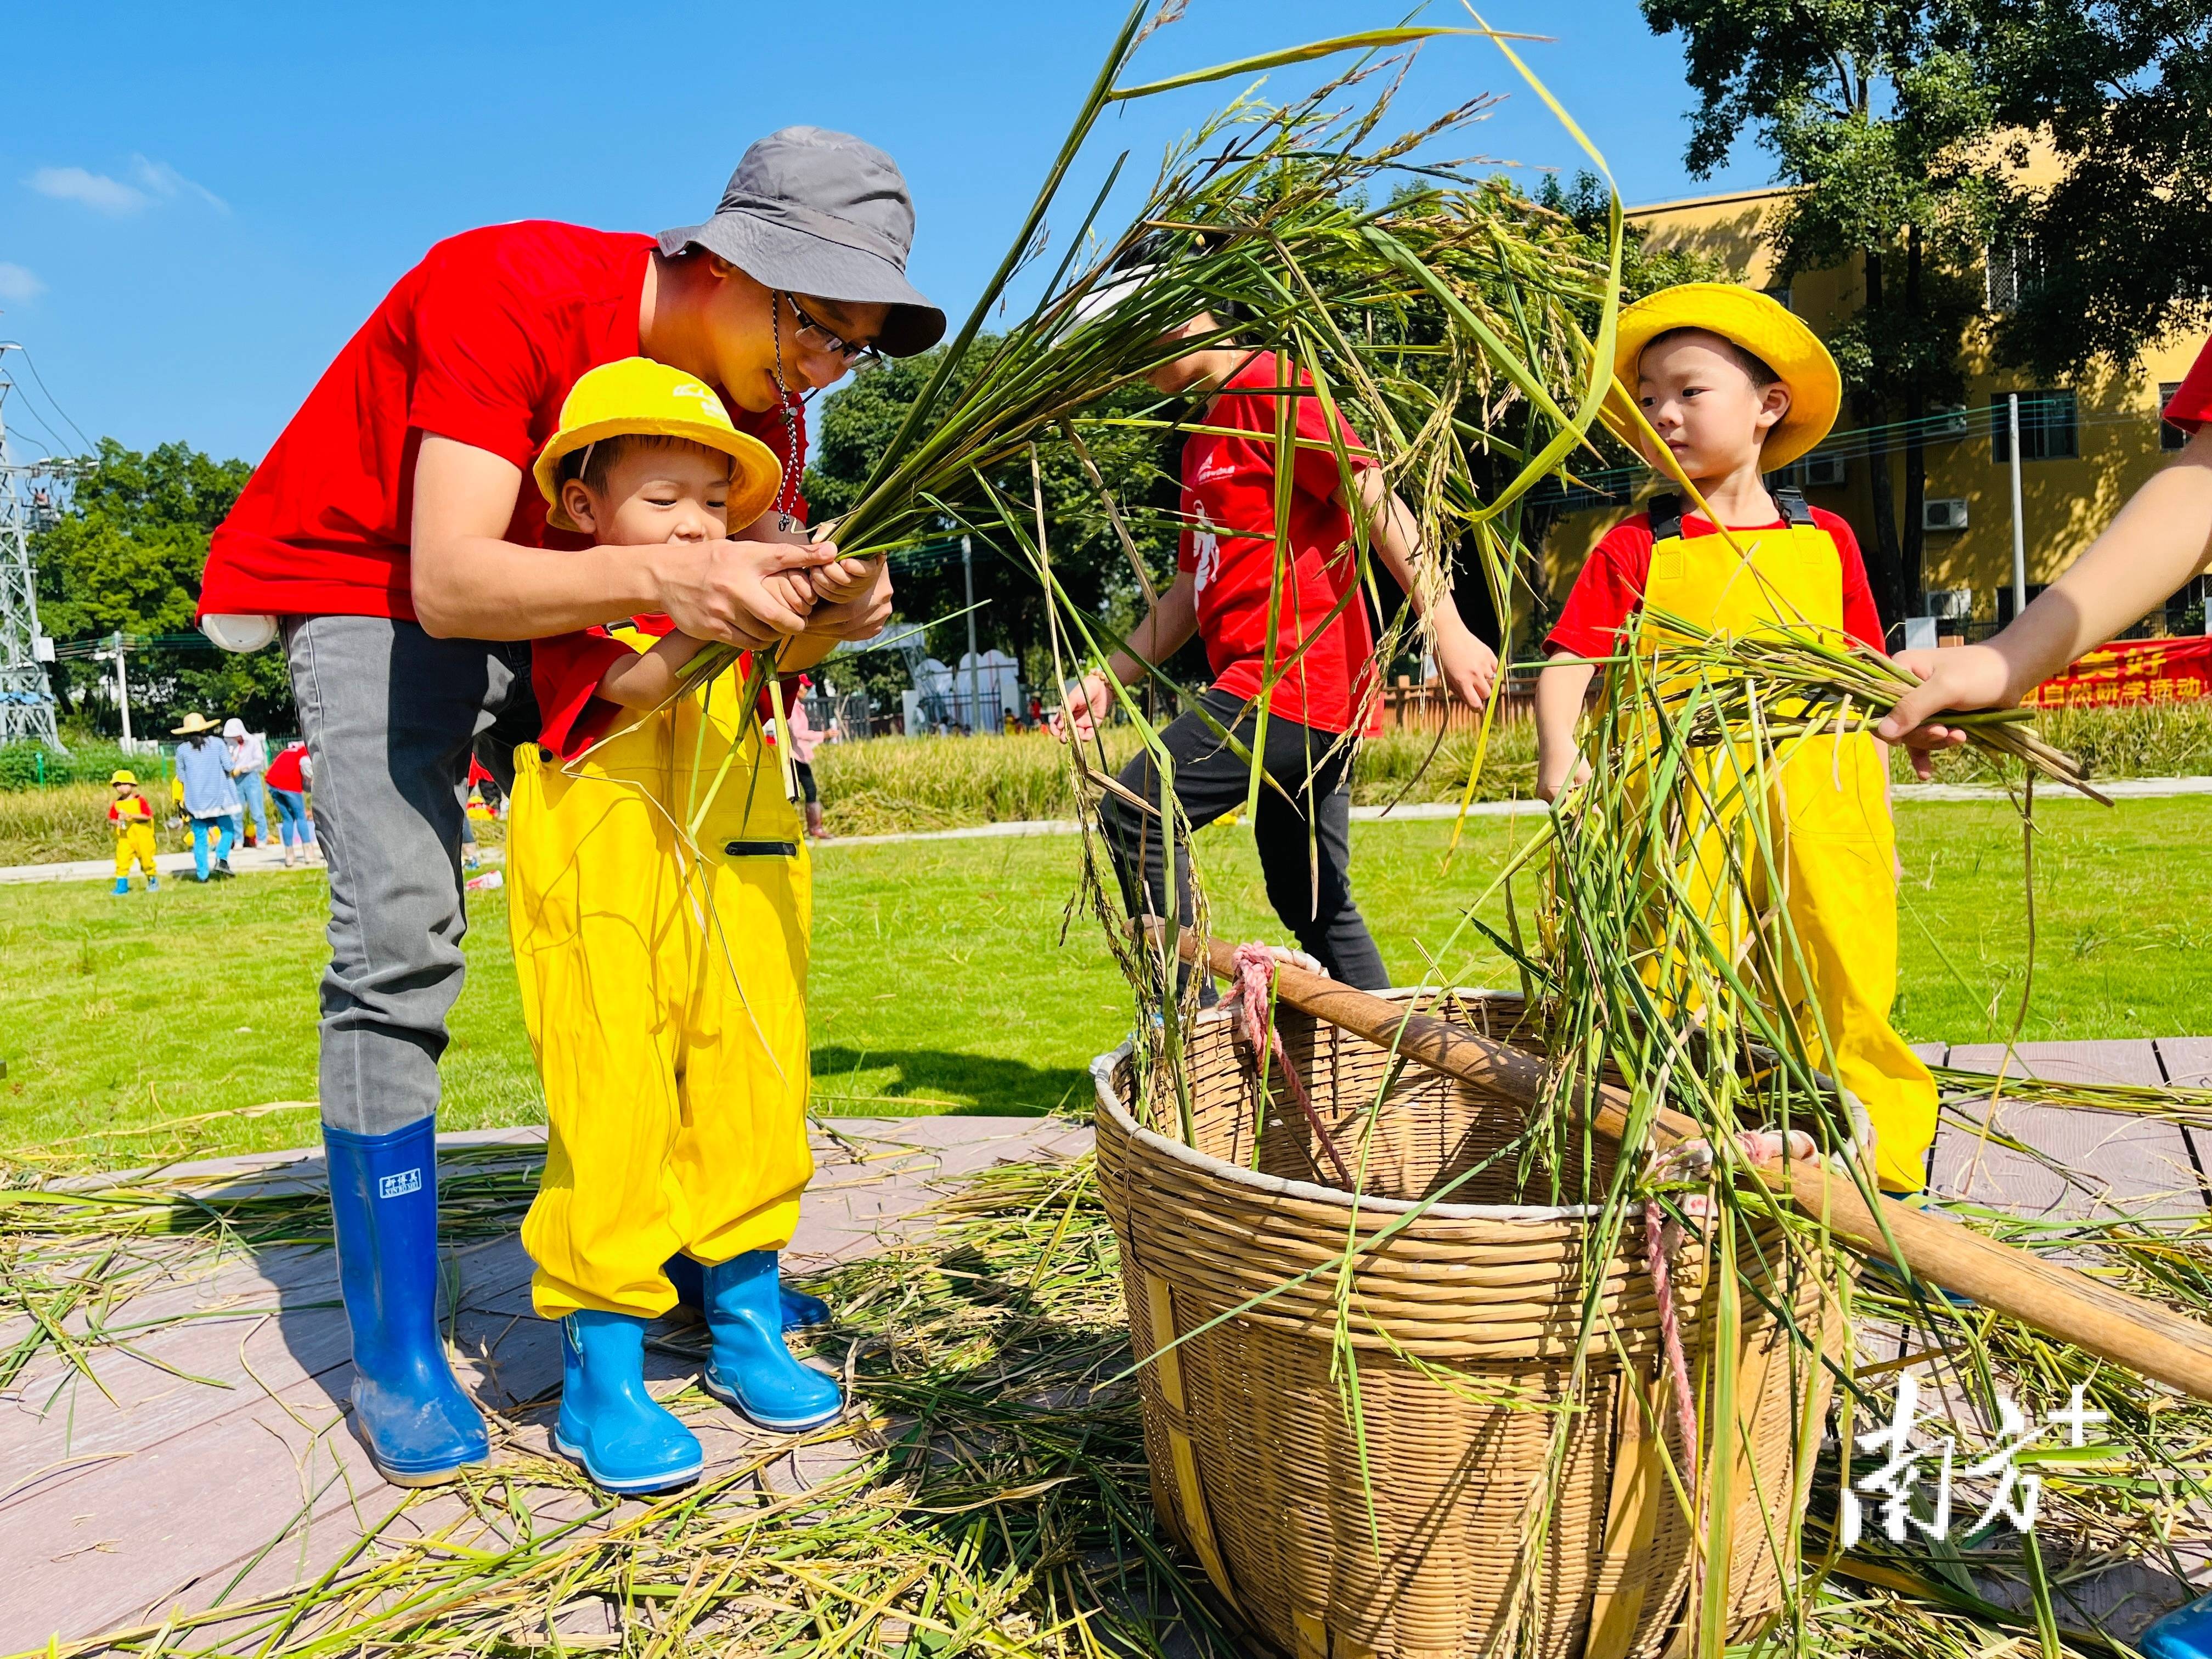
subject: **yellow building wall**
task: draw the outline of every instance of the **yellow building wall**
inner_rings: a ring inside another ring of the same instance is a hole
[[[1964,349],[1966,385],[1964,435],[1927,442],[1927,497],[1964,499],[1968,526],[1959,532],[1927,531],[1924,538],[1924,584],[1929,589],[1971,589],[1975,617],[1994,619],[1999,591],[2013,582],[2009,467],[1995,458],[1987,404],[1993,393],[2071,389],[2076,398],[2078,458],[2021,461],[2022,514],[2027,580],[2047,584],[2065,569],[2163,459],[2157,416],[2160,384],[2181,380],[2204,342],[2193,335],[2164,341],[2124,374],[2104,368],[2068,386],[2040,387],[2023,374],[1995,364],[1986,324],[1972,328]],[[1784,193],[1770,189],[1631,209],[1626,218],[1649,233],[1647,245],[1656,250],[1688,249],[1712,257],[1736,281],[1777,294],[1823,337],[1859,308],[1863,290],[1860,264],[1800,275],[1785,295],[1772,288],[1774,258],[1761,234],[1765,220]],[[1551,532],[1543,547],[1543,572],[1556,602],[1605,531],[1633,508],[1568,514]],[[1809,501],[1845,517],[1864,547],[1874,544],[1870,465],[1856,454],[1849,457],[1843,486],[1807,489]],[[1905,457],[1900,445],[1889,453],[1890,490],[1902,534]],[[1849,411],[1835,438],[1848,440]]]

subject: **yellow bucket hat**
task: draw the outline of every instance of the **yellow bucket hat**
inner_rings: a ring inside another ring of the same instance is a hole
[[[715,392],[695,377],[645,357],[633,357],[596,367],[577,379],[563,404],[560,424],[536,461],[532,473],[549,506],[548,522],[555,528],[574,532],[579,528],[560,505],[558,471],[563,458],[603,440],[621,436],[656,435],[685,439],[732,457],[726,517],[732,532],[751,522],[775,499],[782,482],[782,465],[763,442],[736,429]]]
[[[111,786],[125,785],[136,786],[137,782],[134,772],[126,769],[114,771],[111,777]]]
[[[1840,373],[1826,347],[1803,321],[1768,295],[1735,283],[1692,283],[1662,289],[1623,308],[1619,315],[1614,374],[1633,397],[1640,356],[1653,339],[1674,329],[1698,328],[1719,335],[1758,356],[1774,370],[1790,392],[1790,409],[1765,437],[1760,460],[1762,471],[1778,471],[1815,447],[1832,430],[1839,413],[1842,393]],[[1607,410],[1608,425],[1633,447],[1639,429],[1619,411]]]

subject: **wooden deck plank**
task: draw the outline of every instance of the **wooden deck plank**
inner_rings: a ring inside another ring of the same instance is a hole
[[[1930,1182],[1936,1194],[2057,1221],[2124,1212],[2149,1217],[2187,1218],[2203,1213],[2206,1202],[2188,1141],[2178,1126],[2125,1113],[2019,1102],[1966,1103],[1965,1111],[2051,1158],[2058,1169],[1983,1140],[1974,1130],[1947,1121],[1938,1133]],[[2013,1073],[2061,1082],[2157,1085],[2165,1081],[2156,1049],[2149,1040],[2021,1044],[2008,1066],[2002,1045],[1960,1045],[1951,1049],[1949,1064],[1956,1069],[1996,1073],[2002,1065]]]
[[[325,1566],[392,1508],[398,1495],[377,1478],[344,1420],[349,1345],[328,1252],[291,1249],[233,1261],[217,1272],[165,1281],[114,1317],[204,1312],[218,1316],[147,1333],[142,1346],[151,1358],[232,1382],[228,1389],[185,1382],[150,1363],[110,1352],[98,1361],[114,1401],[86,1387],[40,1411],[64,1370],[58,1360],[45,1362],[11,1389],[0,1418],[0,1559],[30,1568],[0,1579],[0,1652],[93,1633],[172,1606],[204,1607],[243,1571],[237,1596],[283,1589]],[[924,1212],[955,1176],[1012,1158],[1072,1157],[1089,1148],[1089,1133],[1065,1119],[845,1120],[817,1142],[818,1172],[787,1256],[797,1272],[878,1250],[931,1224]],[[500,1457],[549,1456],[550,1407],[560,1376],[557,1334],[529,1310],[527,1260],[513,1236],[458,1250],[462,1294],[453,1328],[462,1382],[502,1424]],[[684,1407],[708,1445],[711,1474],[774,1443],[691,1391]],[[240,1182],[319,1181],[319,1158],[229,1160]],[[655,1343],[647,1371],[657,1395],[687,1390],[697,1368],[679,1344]],[[806,1483],[854,1453],[831,1447],[777,1477],[780,1488]],[[457,1498],[418,1499],[409,1524],[428,1527],[460,1513]],[[568,1488],[546,1486],[545,1513],[578,1501]],[[281,1531],[284,1542],[255,1560]]]

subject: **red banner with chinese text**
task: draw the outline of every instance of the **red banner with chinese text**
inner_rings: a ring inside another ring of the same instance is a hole
[[[2028,705],[2044,707],[2108,707],[2197,701],[2212,694],[2212,637],[2182,637],[2118,641],[2083,656],[2065,673],[2045,681],[2026,700]]]

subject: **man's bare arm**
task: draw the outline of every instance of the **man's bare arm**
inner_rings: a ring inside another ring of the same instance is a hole
[[[412,595],[417,618],[433,636],[517,640],[550,636],[642,612],[665,612],[686,635],[749,647],[764,646],[804,629],[808,617],[771,579],[785,571],[806,569],[833,556],[811,548],[726,541],[561,552],[520,546],[503,539],[522,485],[521,470],[491,453],[434,434],[423,435],[416,463],[411,541]]]

